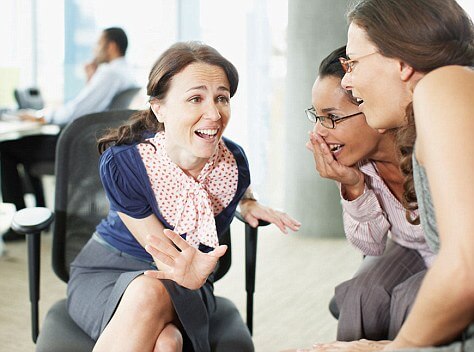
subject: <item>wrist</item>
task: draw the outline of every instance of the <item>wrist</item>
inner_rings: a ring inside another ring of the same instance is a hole
[[[258,196],[256,193],[249,189],[247,189],[247,190],[244,194],[240,201],[240,202],[249,201],[253,201],[257,202],[258,200]]]
[[[355,200],[356,199],[362,195],[365,191],[365,180],[363,176],[364,175],[360,175],[359,181],[353,185],[341,184],[341,194],[343,198],[349,201]]]

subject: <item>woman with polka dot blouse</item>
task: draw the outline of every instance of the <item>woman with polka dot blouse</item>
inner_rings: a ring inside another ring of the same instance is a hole
[[[251,193],[249,167],[245,154],[240,146],[222,136],[230,118],[230,100],[238,86],[238,74],[234,66],[211,47],[198,42],[176,43],[162,54],[150,72],[147,93],[150,97],[150,109],[134,114],[126,124],[110,132],[99,140],[100,160],[100,174],[110,205],[109,216],[100,223],[91,239],[71,265],[71,276],[68,286],[68,306],[71,317],[90,336],[97,341],[94,351],[210,351],[209,336],[209,319],[215,310],[212,273],[218,260],[226,252],[226,246],[219,244],[219,236],[229,227],[238,204],[244,217],[254,227],[260,219],[275,223],[284,234],[289,229],[296,231],[301,224],[288,215],[259,204]]]

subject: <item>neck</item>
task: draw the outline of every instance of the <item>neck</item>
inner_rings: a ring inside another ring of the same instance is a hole
[[[376,152],[368,158],[375,163],[378,173],[393,195],[401,202],[404,190],[403,187],[404,178],[401,172],[399,163],[400,161],[398,149],[397,150],[395,139],[396,138],[394,133],[386,133],[380,142]]]
[[[393,132],[387,131],[380,140],[373,153],[366,158],[378,163],[391,164],[398,168],[400,159],[399,156],[399,152],[396,143],[396,137]]]
[[[202,170],[209,159],[196,157],[195,156],[191,156],[185,152],[176,151],[171,148],[169,148],[167,144],[165,144],[166,148],[166,152],[171,161],[176,164],[179,168],[183,170],[184,173],[196,179]]]

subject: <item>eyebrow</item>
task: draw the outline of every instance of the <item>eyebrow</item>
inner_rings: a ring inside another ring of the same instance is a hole
[[[202,86],[197,86],[189,88],[186,92],[188,92],[194,90],[207,90],[207,87],[204,85],[200,85]],[[230,92],[229,88],[228,88],[224,86],[221,86],[217,89],[220,90]]]
[[[337,111],[338,109],[334,107],[328,107],[330,108],[325,108],[320,111],[323,113],[330,112],[335,110]]]

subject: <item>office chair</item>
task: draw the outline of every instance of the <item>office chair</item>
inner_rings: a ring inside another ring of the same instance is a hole
[[[131,108],[131,103],[132,105],[133,100],[137,95],[141,89],[140,87],[133,87],[135,88],[130,88],[122,91],[116,94],[109,105],[107,109],[108,110],[118,110],[127,109]]]
[[[56,170],[55,203],[52,251],[52,267],[57,276],[66,283],[69,278],[69,264],[91,236],[100,220],[105,217],[108,211],[108,203],[98,173],[98,154],[96,146],[96,137],[107,128],[119,125],[132,114],[134,110],[119,110],[87,115],[75,120],[64,129],[59,139],[56,154]],[[39,334],[38,319],[40,234],[52,221],[53,215],[47,208],[27,208],[16,212],[11,227],[16,231],[27,235],[28,249],[32,339],[36,344],[36,351],[60,352],[67,351],[92,351],[95,342],[74,323],[67,312],[66,299],[58,301],[49,309]],[[258,228],[252,228],[246,223],[246,280],[247,302],[247,327],[244,323],[235,305],[229,300],[223,297],[216,297],[217,312],[211,320],[210,336],[212,351],[253,351],[253,344],[251,339],[253,312],[253,294],[255,287],[255,278],[257,235]],[[228,250],[218,263],[215,274],[216,281],[226,274],[231,265],[231,248],[230,229],[223,235],[221,242],[228,245]],[[269,224],[261,221],[261,227]]]
[[[28,172],[31,177],[30,181],[35,195],[36,197],[37,205],[44,206],[44,200],[43,187],[41,179],[44,176],[55,176],[55,161],[40,161],[29,166]],[[134,98],[137,96],[141,88],[137,87],[133,87],[122,91],[116,94],[106,110],[119,110],[130,109]],[[20,92],[18,100],[20,106],[20,101],[29,102],[23,97],[26,95]],[[30,101],[28,107],[33,108]],[[15,97],[17,93],[15,89]],[[42,102],[41,107],[42,109]]]

